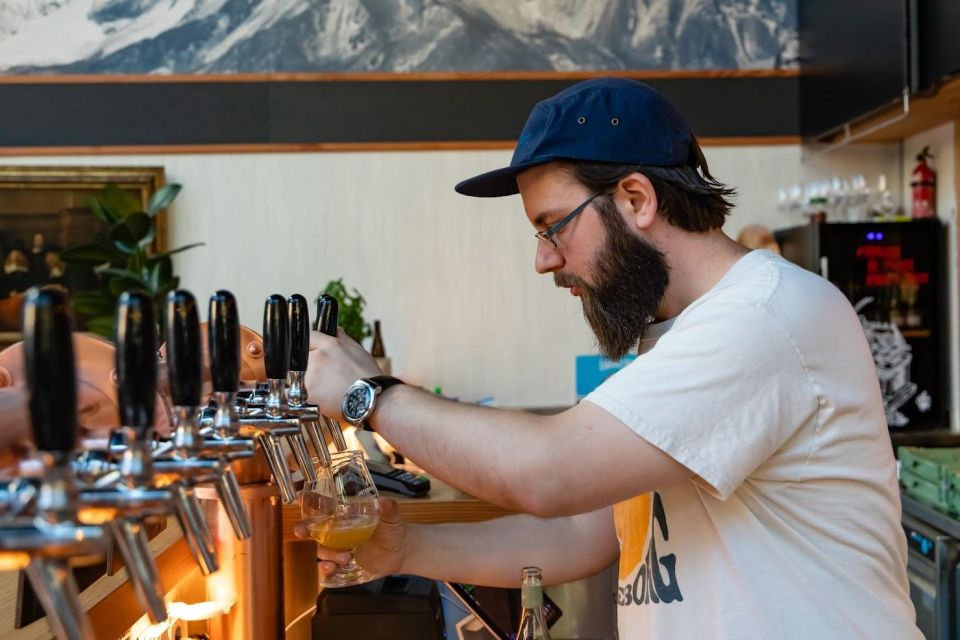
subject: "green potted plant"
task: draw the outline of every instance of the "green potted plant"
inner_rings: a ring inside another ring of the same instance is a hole
[[[69,265],[93,267],[101,285],[99,289],[75,292],[72,297],[72,304],[78,315],[86,318],[85,326],[87,330],[113,340],[114,312],[117,300],[122,292],[132,289],[141,289],[153,297],[158,310],[162,308],[166,294],[179,286],[180,278],[174,275],[171,256],[204,243],[195,243],[157,254],[151,248],[157,232],[155,216],[174,201],[181,189],[181,185],[172,183],[162,187],[151,196],[145,210],[140,200],[133,194],[113,184],[106,185],[99,198],[88,198],[87,205],[95,216],[106,225],[105,240],[66,248],[59,255],[61,260]]]

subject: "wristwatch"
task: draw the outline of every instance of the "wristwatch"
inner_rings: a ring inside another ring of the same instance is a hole
[[[358,427],[372,414],[375,408],[377,397],[386,389],[397,384],[403,384],[403,380],[390,376],[382,375],[359,379],[348,388],[345,394],[342,406],[342,414],[347,421]]]

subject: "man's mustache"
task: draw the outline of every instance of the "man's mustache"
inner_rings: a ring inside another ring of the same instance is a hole
[[[575,286],[584,290],[589,290],[590,288],[588,284],[582,279],[574,275],[555,272],[554,275],[555,286],[563,288],[568,288]]]

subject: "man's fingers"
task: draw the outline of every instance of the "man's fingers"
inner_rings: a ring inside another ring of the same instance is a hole
[[[389,524],[398,524],[400,520],[399,506],[396,500],[392,498],[380,497],[380,521]]]
[[[349,564],[352,555],[348,552],[338,551],[321,546],[318,546],[317,552],[317,556],[319,559],[340,565]]]
[[[335,572],[339,567],[334,563],[327,561],[320,561],[318,564],[318,571],[326,577]]]

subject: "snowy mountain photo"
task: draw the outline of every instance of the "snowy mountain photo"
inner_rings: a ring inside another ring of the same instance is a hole
[[[0,0],[0,74],[169,74],[307,72],[554,71],[776,69],[796,67],[797,48],[796,0]]]

